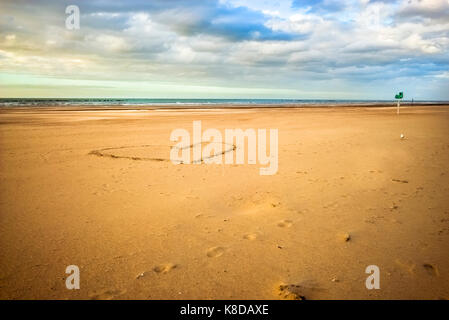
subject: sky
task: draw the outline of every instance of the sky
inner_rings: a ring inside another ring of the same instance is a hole
[[[426,100],[449,100],[449,0],[207,0],[69,0],[0,0],[0,97],[73,98],[276,98],[309,99],[392,99],[397,92],[404,91],[405,99]],[[66,26],[66,8],[70,5],[77,5],[80,11],[80,29],[69,30]]]

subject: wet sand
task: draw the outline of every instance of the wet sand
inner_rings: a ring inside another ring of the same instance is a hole
[[[292,299],[304,297],[308,299],[449,299],[449,106],[425,106],[403,107],[398,117],[394,108],[278,108],[165,110],[130,106],[118,108],[2,108],[0,115],[0,299]],[[222,132],[227,128],[277,128],[279,133],[279,171],[273,176],[259,176],[260,165],[227,165],[205,164],[175,165],[169,161],[171,131],[181,127],[191,132],[193,120],[201,120],[203,129],[216,128]],[[67,290],[65,284],[67,265],[80,266],[81,290]],[[365,267],[376,264],[380,269],[380,290],[367,290]],[[108,156],[93,152],[107,149]]]

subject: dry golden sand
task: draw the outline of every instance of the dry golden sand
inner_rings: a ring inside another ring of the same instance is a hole
[[[394,108],[336,108],[201,110],[120,110],[91,111],[58,109],[3,109],[0,113],[0,294],[1,299],[283,299],[388,299],[449,299],[449,106],[404,108],[398,117]],[[168,156],[169,134],[175,128],[192,129],[192,120],[202,120],[203,128],[277,128],[279,132],[279,172],[273,176],[259,176],[259,165],[175,165],[170,162],[138,160],[144,157]],[[81,269],[81,290],[65,289],[65,267],[74,264]],[[380,290],[367,290],[365,268],[373,264],[380,267]],[[102,157],[90,152],[105,148],[121,158]]]

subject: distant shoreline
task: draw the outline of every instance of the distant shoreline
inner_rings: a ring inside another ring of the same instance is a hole
[[[49,107],[70,108],[74,107],[91,108],[97,107],[102,110],[106,108],[145,108],[158,109],[162,108],[177,109],[188,109],[192,108],[197,109],[234,108],[292,108],[315,107],[387,107],[396,105],[396,100],[348,100],[342,99],[338,100],[324,99],[123,99],[101,98],[29,98],[0,98],[0,108],[19,108],[28,107],[45,108]],[[417,100],[413,101],[409,100],[401,101],[401,106],[429,106],[448,105],[449,101],[439,101]]]
[[[276,104],[195,104],[184,105],[170,104],[127,105],[123,104],[112,105],[108,104],[102,105],[73,104],[67,105],[57,104],[51,105],[47,104],[33,105],[0,105],[0,111],[24,111],[28,110],[53,111],[122,111],[168,110],[184,111],[195,110],[211,110],[232,109],[303,109],[307,108],[324,109],[357,108],[396,108],[396,102],[388,103],[367,103],[363,104],[359,103],[349,104]],[[449,106],[449,102],[415,102],[417,103],[402,102],[401,108],[437,107],[442,106]]]

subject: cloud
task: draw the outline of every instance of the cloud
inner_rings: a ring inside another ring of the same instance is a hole
[[[341,11],[346,7],[346,3],[344,1],[334,0],[295,0],[291,3],[293,8],[308,8],[308,11],[313,12],[323,12],[321,13],[330,12],[337,12]]]
[[[131,0],[125,1],[77,0],[81,13],[81,29],[76,31],[65,30],[65,6],[73,1],[42,0],[38,2],[19,0],[2,0],[0,4],[0,73],[34,74],[56,78],[67,78],[80,80],[111,81],[115,79],[170,84],[175,88],[186,84],[203,87],[208,86],[227,88],[264,88],[268,91],[278,90],[279,95],[295,92],[302,95],[333,94],[353,96],[352,89],[354,85],[365,87],[364,96],[383,94],[399,83],[413,84],[413,89],[423,97],[429,89],[430,78],[438,89],[449,83],[445,73],[449,68],[449,23],[447,2],[436,0],[402,0],[392,1],[354,0],[340,1],[322,0],[309,1],[289,0],[258,1],[252,0],[189,1],[185,0]],[[440,93],[449,99],[449,93]],[[227,95],[233,90],[223,90]]]
[[[449,21],[449,1],[445,0],[409,0],[403,2],[398,12],[398,17],[406,19],[409,18],[434,19]]]

